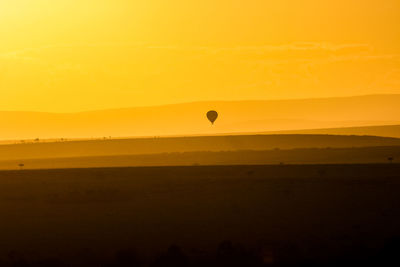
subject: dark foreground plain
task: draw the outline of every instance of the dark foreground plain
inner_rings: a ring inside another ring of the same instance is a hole
[[[355,266],[359,265],[394,266],[399,263],[400,239],[400,164],[382,164],[346,165],[291,165],[156,167],[73,169],[0,171],[0,266],[301,266]]]

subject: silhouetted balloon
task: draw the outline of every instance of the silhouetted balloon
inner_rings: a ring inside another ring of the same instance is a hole
[[[212,110],[207,112],[207,117],[209,121],[213,124],[214,124],[214,123],[218,117],[218,113],[216,111]]]

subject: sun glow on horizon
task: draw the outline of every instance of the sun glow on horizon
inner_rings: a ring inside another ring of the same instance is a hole
[[[400,93],[400,2],[396,0],[370,1],[353,0],[329,2],[316,0],[266,1],[212,0],[198,1],[158,0],[140,1],[114,0],[1,0],[0,5],[0,110],[21,110],[67,112],[212,100],[280,99]]]

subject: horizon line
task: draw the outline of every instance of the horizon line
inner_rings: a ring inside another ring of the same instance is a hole
[[[96,112],[109,111],[122,110],[142,108],[148,108],[165,107],[170,106],[191,104],[206,103],[218,103],[239,102],[256,102],[279,101],[312,100],[332,99],[345,98],[369,97],[388,96],[400,96],[400,93],[377,93],[375,94],[369,94],[355,95],[341,96],[319,97],[310,97],[288,98],[264,99],[254,99],[232,100],[203,100],[183,102],[171,103],[154,105],[140,106],[122,107],[93,109],[80,111],[61,112],[53,111],[45,111],[23,110],[0,110],[0,112],[9,113],[30,113],[53,114],[60,114],[58,115],[67,114],[79,114]]]
[[[325,135],[334,136],[363,136],[378,137],[400,139],[399,137],[362,134],[346,134],[324,133],[302,133],[305,131],[321,131],[355,129],[393,127],[400,126],[400,123],[397,124],[372,125],[360,126],[334,127],[320,128],[307,128],[284,130],[262,131],[246,131],[228,132],[206,133],[191,133],[159,135],[118,136],[110,136],[106,137],[102,136],[94,137],[78,137],[62,138],[58,137],[40,138],[39,143],[48,143],[69,142],[102,141],[128,140],[137,139],[157,139],[180,138],[202,137],[225,136],[250,136],[279,135],[320,135],[327,136]],[[26,139],[22,138],[23,139],[0,139],[0,146],[4,145],[37,144],[36,138],[30,138]],[[24,140],[24,144],[20,142]]]

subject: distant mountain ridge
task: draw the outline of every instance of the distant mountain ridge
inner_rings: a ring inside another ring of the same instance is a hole
[[[58,138],[85,138],[109,136],[119,137],[126,136],[153,136],[176,135],[210,134],[291,130],[326,128],[353,127],[379,125],[400,124],[400,95],[371,95],[365,96],[285,100],[226,101],[218,101],[198,102],[158,106],[129,108],[71,113],[22,112],[0,111],[0,140],[11,139]],[[211,109],[219,111],[219,118],[212,128],[205,116],[206,112]]]

